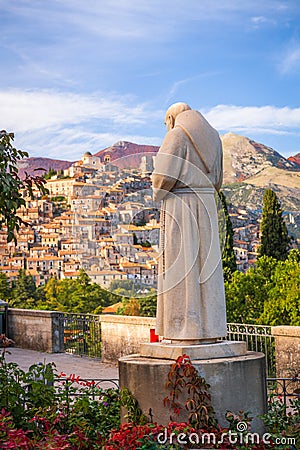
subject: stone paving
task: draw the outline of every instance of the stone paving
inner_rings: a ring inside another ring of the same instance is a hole
[[[117,365],[102,363],[100,359],[82,357],[66,353],[43,353],[32,350],[10,347],[7,349],[6,360],[8,362],[16,362],[22,370],[27,370],[33,364],[41,362],[43,363],[54,362],[58,373],[63,372],[67,375],[74,374],[78,375],[82,378],[101,379],[118,379],[118,367]]]

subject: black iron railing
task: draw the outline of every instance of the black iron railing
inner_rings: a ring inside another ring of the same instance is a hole
[[[105,378],[101,379],[83,378],[73,376],[66,377],[62,377],[55,379],[54,384],[57,388],[62,383],[70,398],[89,394],[94,400],[100,398],[106,390],[114,389],[119,390],[119,379],[113,379]],[[300,386],[300,379],[298,375],[292,378],[266,378],[268,398],[270,402],[279,400],[283,404],[285,408],[289,408],[290,400],[295,400],[300,398],[299,388]]]
[[[292,378],[267,378],[267,386],[268,396],[270,400],[274,399],[277,400],[277,399],[281,400],[285,407],[289,406],[289,399],[300,399],[300,379],[298,375]]]
[[[110,391],[111,389],[115,390],[119,390],[119,379],[102,379],[82,378],[74,376],[74,378],[71,377],[73,376],[56,378],[53,382],[57,392],[63,389],[65,394],[65,397],[70,399],[72,398],[85,396],[87,395],[95,400],[100,400],[104,393]]]
[[[101,330],[100,315],[84,314],[64,313],[63,317],[64,337],[64,344],[66,352],[78,355],[83,355],[91,357],[101,357]],[[266,359],[266,369],[267,377],[273,377],[276,375],[275,350],[274,338],[271,333],[271,327],[262,325],[227,323],[227,340],[246,341],[248,351],[264,352]]]
[[[78,355],[85,355],[91,357],[101,357],[101,328],[100,315],[64,313],[63,321],[64,333],[64,344],[66,352]]]
[[[267,377],[274,377],[276,374],[275,347],[274,337],[271,333],[271,326],[261,325],[227,323],[227,340],[244,341],[246,342],[248,351],[261,352],[265,354],[266,366],[266,371]]]

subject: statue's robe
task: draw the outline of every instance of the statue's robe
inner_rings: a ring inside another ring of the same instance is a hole
[[[167,133],[155,161],[155,167],[152,177],[154,201],[162,200],[159,266],[158,271],[158,297],[156,327],[156,333],[166,339],[177,340],[204,340],[226,336],[226,313],[223,274],[218,228],[218,218],[214,192],[220,189],[222,182],[222,145],[218,134],[199,112],[192,110],[181,112],[176,118],[174,128]]]

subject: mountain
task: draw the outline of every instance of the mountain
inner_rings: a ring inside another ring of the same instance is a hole
[[[288,158],[288,160],[298,165],[300,169],[300,153],[297,154]]]
[[[66,169],[72,165],[73,163],[69,161],[64,160],[60,160],[48,158],[38,157],[30,157],[22,160],[18,162],[19,176],[24,180],[26,171],[29,175],[42,175],[50,169],[50,168],[58,171]],[[46,170],[41,171],[36,169],[40,169],[41,168]]]
[[[229,202],[237,206],[242,206],[252,209],[261,209],[264,190],[268,187],[275,192],[282,203],[282,207],[286,210],[293,211],[299,210],[300,204],[300,168],[295,162],[285,158],[273,149],[262,144],[256,142],[246,137],[237,135],[233,133],[228,133],[221,137],[223,148],[224,177],[223,180],[223,190]]]
[[[141,155],[154,155],[158,152],[159,148],[158,146],[145,145],[141,145],[125,141],[119,141],[111,146],[102,150],[101,150],[94,155],[100,157],[103,162],[106,156],[110,156],[110,160],[115,163],[118,167],[122,168],[129,167],[135,168],[139,167],[141,160]]]
[[[274,167],[288,171],[299,170],[298,166],[293,162],[288,160],[273,149],[262,144],[256,142],[246,137],[231,133],[227,133],[221,137],[223,147],[224,177],[224,184],[243,181],[252,177],[264,170],[269,168]]]

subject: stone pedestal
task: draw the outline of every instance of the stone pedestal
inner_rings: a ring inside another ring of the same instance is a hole
[[[176,360],[180,356],[184,354],[188,355],[191,360],[197,360],[241,356],[247,353],[246,342],[242,341],[231,341],[223,340],[225,341],[220,341],[210,344],[199,344],[195,345],[168,343],[145,343],[140,345],[140,356],[155,358]]]
[[[247,352],[237,356],[220,356],[216,354],[214,358],[207,358],[207,349],[202,348],[203,354],[199,359],[191,358],[193,365],[210,386],[210,392],[214,409],[216,413],[216,417],[221,425],[228,426],[225,416],[227,410],[237,413],[241,410],[250,412],[254,418],[251,428],[253,432],[263,433],[263,422],[256,417],[265,413],[267,405],[267,398],[265,376],[265,358],[263,353]],[[169,394],[165,386],[172,362],[170,359],[145,356],[148,345],[153,353],[162,353],[166,351],[155,344],[147,344],[145,348],[140,348],[144,356],[139,355],[130,355],[119,359],[120,388],[127,387],[138,402],[143,412],[148,416],[151,407],[154,422],[165,425],[170,421],[170,411],[163,404],[163,399]],[[182,421],[187,420],[188,414],[183,411],[177,420]],[[177,350],[173,349],[174,359],[177,359]],[[220,348],[214,347],[217,353],[223,348],[222,343]],[[194,348],[194,358],[198,354]],[[237,346],[234,351],[239,351]],[[216,344],[206,344],[214,346]]]

